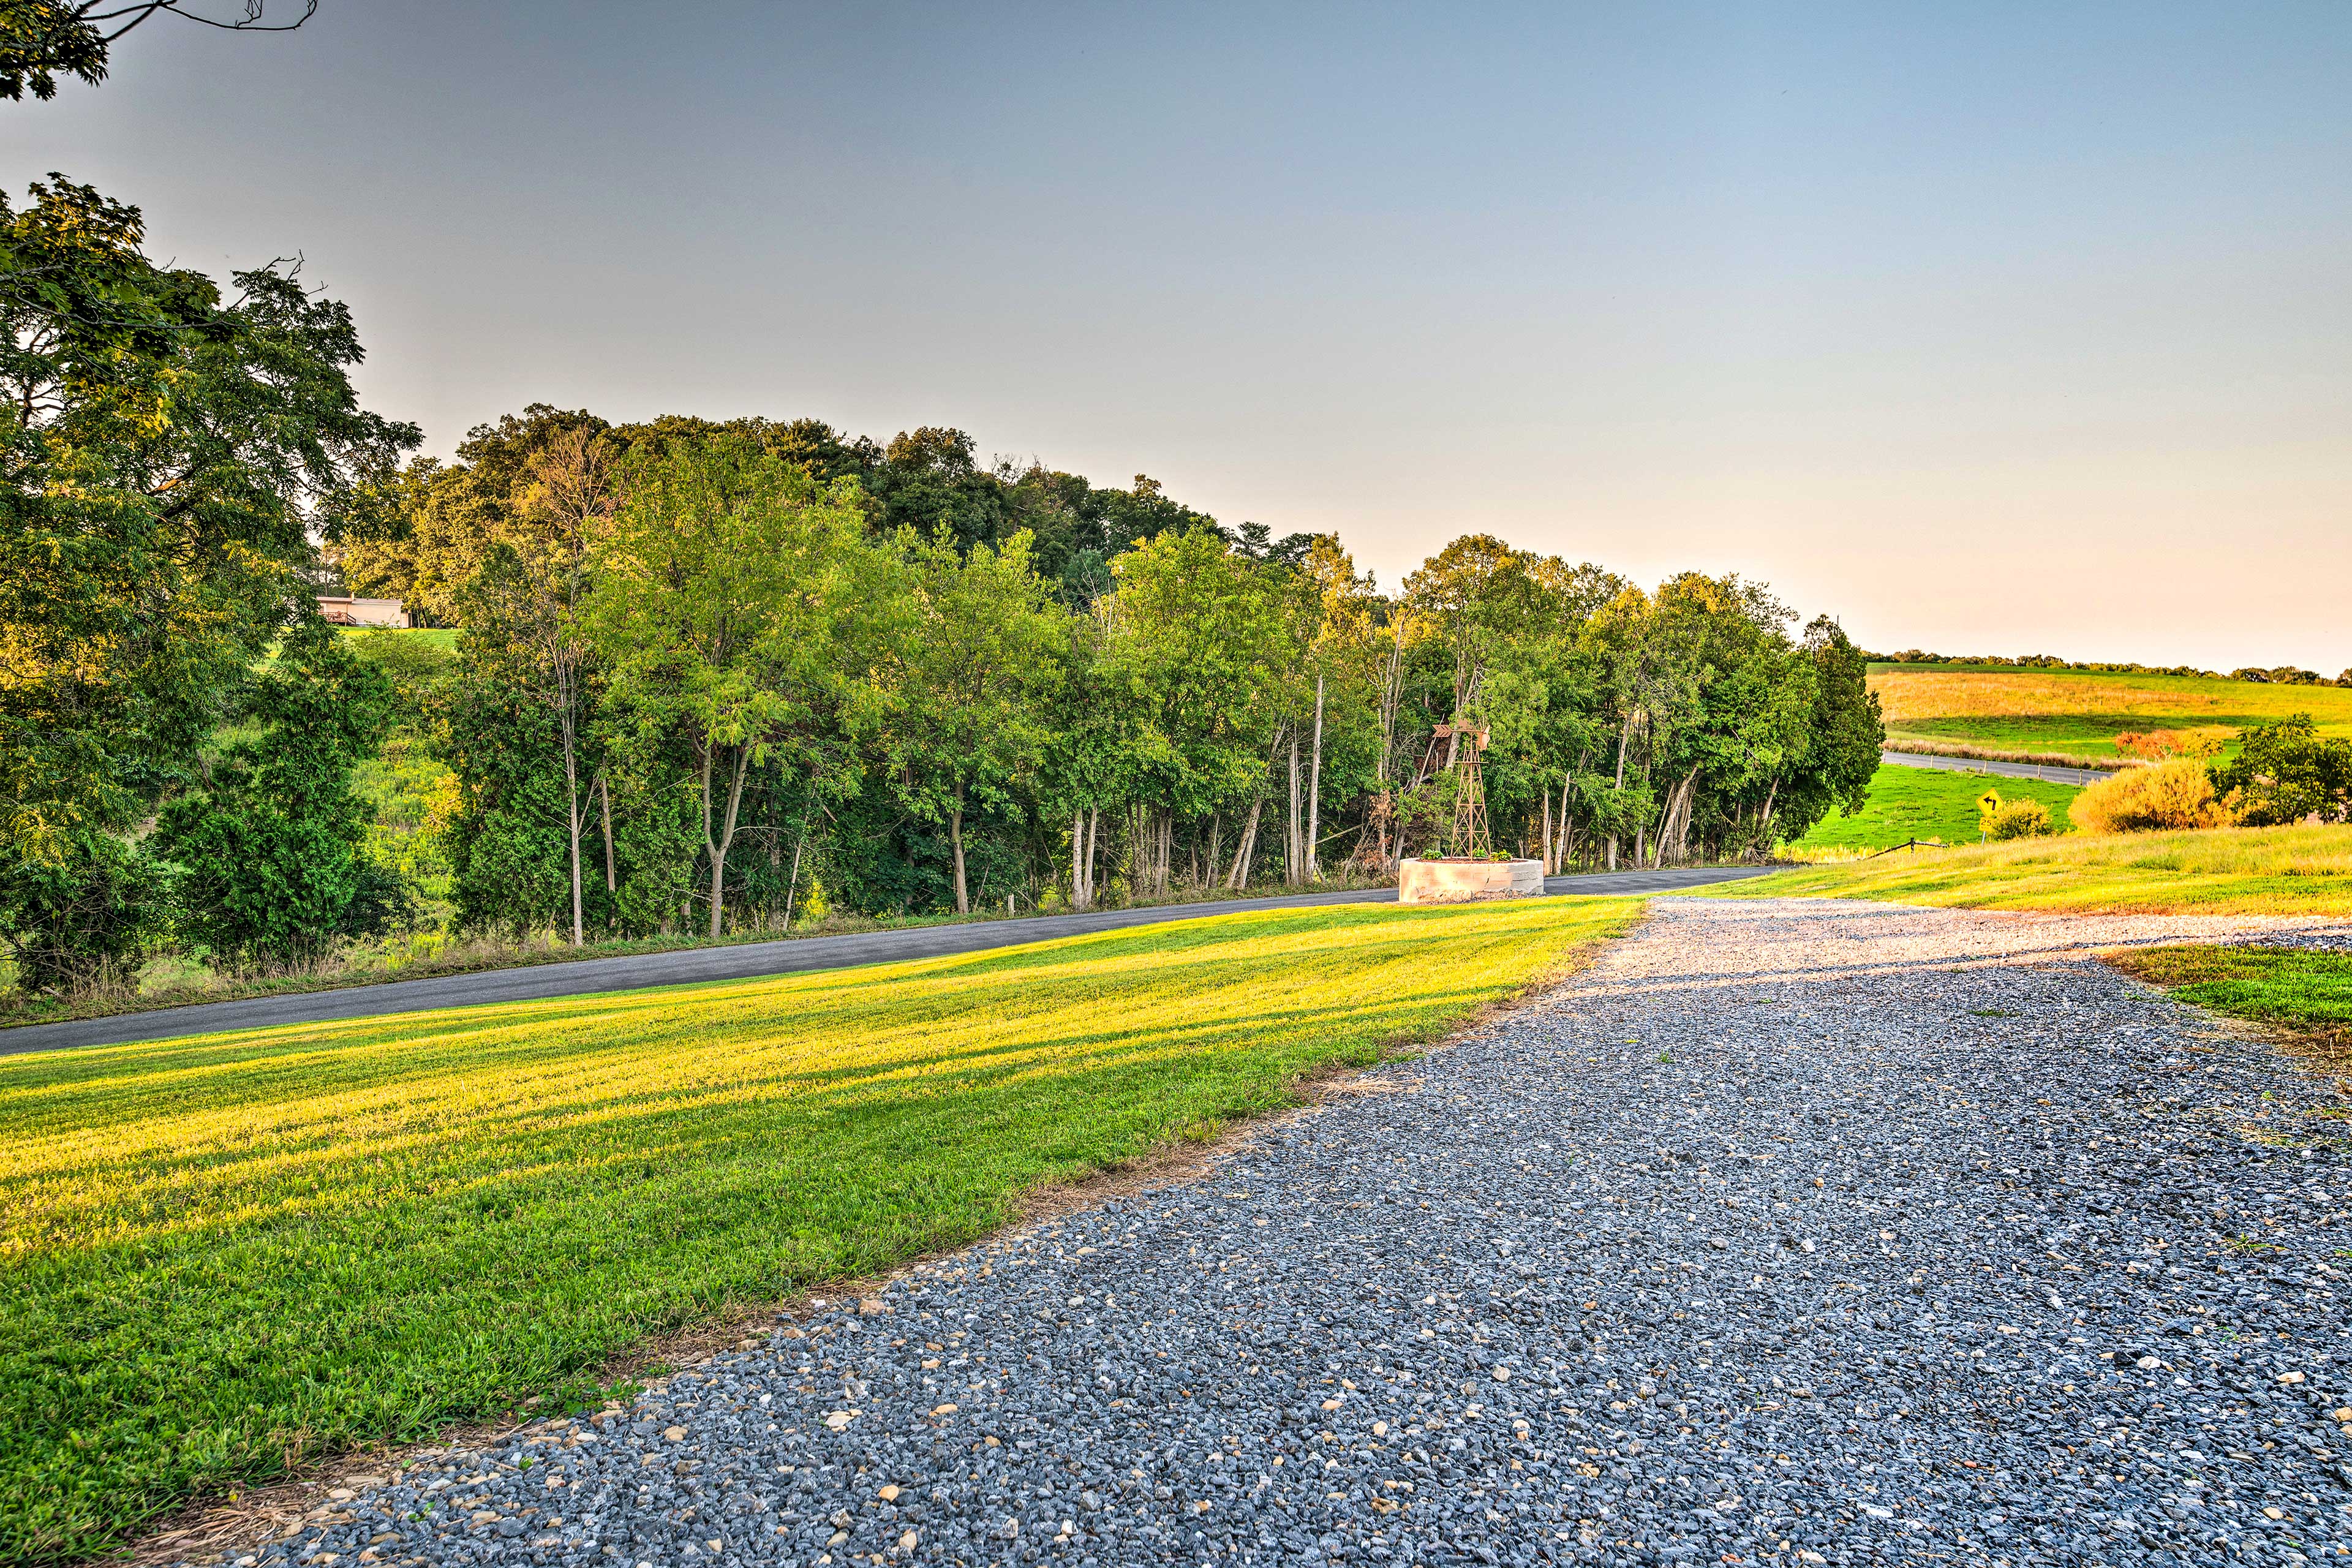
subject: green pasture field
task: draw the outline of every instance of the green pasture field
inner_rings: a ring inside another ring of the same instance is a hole
[[[429,646],[454,654],[460,633],[455,628],[346,627],[341,632],[343,637],[362,640],[377,637],[394,638],[411,643]]]
[[[2067,807],[2080,790],[2065,784],[1987,774],[1884,764],[1874,774],[1865,808],[1852,817],[1834,811],[1789,847],[1797,854],[1834,849],[1876,850],[1915,839],[1937,839],[1951,844],[1977,842],[1980,815],[1976,801],[1987,789],[1998,790],[2003,800],[2030,799],[2043,803],[2059,830],[2068,830]]]
[[[2173,992],[2179,998],[2224,1014],[2252,1019],[2290,1031],[2338,1054],[2352,1049],[2352,953],[2236,946],[2187,945],[2119,952],[2110,960],[2128,972]]]
[[[2057,752],[2093,758],[2116,756],[2117,733],[2168,729],[2223,739],[2246,727],[2301,713],[2312,715],[2323,733],[2352,735],[2352,689],[2261,684],[2214,679],[1979,667],[1882,664],[1873,664],[1868,680],[1884,705],[1888,738],[1971,744],[1992,750]]]
[[[1360,906],[1251,912],[935,961],[0,1058],[0,1563],[76,1559],[118,1547],[192,1495],[266,1479],[302,1458],[370,1441],[421,1439],[449,1422],[596,1396],[598,1368],[661,1332],[974,1239],[1018,1213],[1025,1194],[1292,1102],[1299,1079],[1438,1039],[1486,1005],[1559,972],[1637,917],[1639,900],[1555,899],[1447,908]]]
[[[2110,912],[2352,915],[2352,826],[2299,826],[2105,836],[2078,835],[1958,848],[1906,850],[1870,860],[1813,866],[1699,889],[1695,896],[1856,898],[1943,907]]]

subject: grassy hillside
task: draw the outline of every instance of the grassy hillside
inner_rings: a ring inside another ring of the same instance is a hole
[[[2031,799],[2043,803],[2061,829],[2067,827],[2067,806],[2079,790],[2072,786],[2033,780],[1889,764],[1881,766],[1874,775],[1865,809],[1851,817],[1833,813],[1789,847],[1797,856],[1838,849],[1875,850],[1916,839],[1939,839],[1948,843],[1974,843],[1978,837],[1979,813],[1975,801],[1989,788],[1998,790],[2004,800]]]
[[[2352,915],[2352,826],[2300,826],[2097,837],[2081,835],[1948,850],[1915,850],[1863,862],[1807,868],[1703,889],[1704,896],[1863,898],[1933,906],[2086,911]]]
[[[1884,705],[1889,738],[1968,743],[2000,750],[2062,752],[2089,758],[2116,756],[2115,737],[2120,731],[2169,729],[2222,737],[2252,724],[2300,713],[2311,713],[2324,732],[2352,735],[2352,689],[2266,685],[2202,678],[1882,664],[1873,666],[1868,680]]]
[[[294,1458],[366,1440],[418,1438],[451,1419],[496,1415],[528,1396],[582,1397],[608,1357],[666,1329],[968,1240],[1003,1222],[1035,1184],[1077,1176],[1289,1100],[1297,1077],[1432,1039],[1625,927],[1638,901],[1578,899],[1430,909],[1365,906],[1251,913],[924,963],[0,1058],[0,1563],[98,1553],[195,1490],[271,1476]]]
[[[426,646],[454,655],[460,634],[456,628],[425,628],[346,627],[341,632],[343,637],[362,640],[378,638],[394,639],[409,644]]]

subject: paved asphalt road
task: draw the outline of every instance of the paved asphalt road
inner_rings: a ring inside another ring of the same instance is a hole
[[[1256,910],[1393,900],[1393,889],[1376,889],[1081,913],[802,939],[584,960],[180,1007],[0,1030],[0,1055],[667,985],[716,981],[955,954],[1108,930]],[[1547,894],[1604,895],[1671,891],[1761,873],[1759,869],[1717,868],[1618,872],[1548,879]]]
[[[1987,773],[2005,776],[2026,778],[2084,786],[2112,776],[2111,771],[1922,753],[1882,751],[1881,764],[1948,771]]]

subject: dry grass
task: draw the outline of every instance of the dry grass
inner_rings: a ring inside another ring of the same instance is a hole
[[[2100,678],[2076,673],[2036,672],[1969,672],[1927,668],[1874,670],[1868,679],[1871,689],[1879,695],[1890,727],[1916,719],[2046,714],[2177,713],[2222,710],[2225,706],[2221,693],[2164,689],[2143,684],[2125,684],[2147,678]]]
[[[1965,746],[1979,750],[2056,753],[2084,762],[2116,757],[2116,736],[2125,731],[2175,731],[2189,741],[2225,742],[2243,728],[2300,713],[2311,714],[2324,734],[2352,734],[2352,689],[2263,684],[2196,677],[1885,666],[1872,669],[1870,686],[1882,701],[1891,739]]]
[[[1866,861],[1809,868],[1706,889],[1703,896],[1744,898],[1803,896],[1869,899],[1941,907],[2146,913],[2352,915],[2352,826],[2295,826],[2092,837],[2081,835],[1951,849],[1908,851]]]

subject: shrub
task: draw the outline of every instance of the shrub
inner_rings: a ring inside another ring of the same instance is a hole
[[[352,791],[352,768],[375,747],[390,721],[391,683],[373,668],[361,662],[322,621],[300,622],[285,635],[276,664],[253,677],[243,718],[258,731],[225,746],[205,788],[173,801],[160,813],[153,841],[173,867],[180,931],[222,955],[284,960],[315,954],[334,936],[378,934],[413,908],[397,875],[361,854],[368,812]]]
[[[2119,753],[2157,763],[2173,756],[2209,757],[2221,750],[2221,742],[2214,737],[2194,735],[2172,730],[2158,730],[2147,732],[2126,731],[2116,736],[2115,744]]]
[[[14,845],[0,840],[0,945],[16,963],[16,986],[26,994],[66,993],[100,984],[108,973],[132,970],[142,943],[161,931],[166,911],[158,869],[141,847],[95,830],[80,829],[63,836],[61,855],[54,863],[30,858]]]
[[[2240,755],[2212,770],[2215,786],[2240,799],[2243,821],[2253,826],[2282,825],[2309,819],[2329,822],[2352,821],[2352,740],[2318,736],[2311,716],[2301,714],[2242,731]]]
[[[2233,804],[2221,798],[2204,763],[2192,757],[2177,757],[2153,766],[2129,769],[2083,790],[2074,800],[2069,812],[2075,826],[2090,833],[2120,833],[2205,828],[2232,826],[2237,818]]]
[[[2050,836],[2057,832],[2046,806],[2039,801],[2021,799],[2002,803],[1980,820],[1985,836],[1995,842]]]

